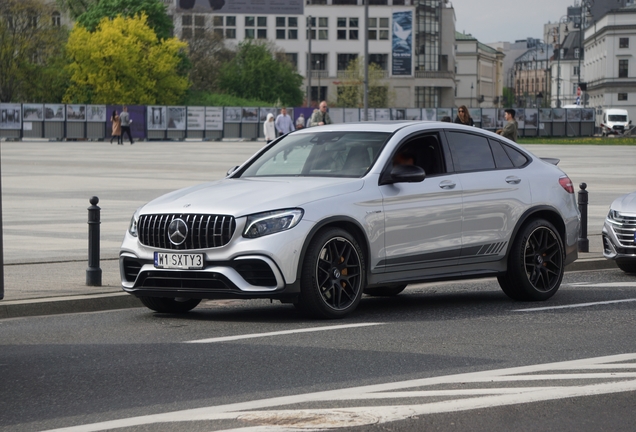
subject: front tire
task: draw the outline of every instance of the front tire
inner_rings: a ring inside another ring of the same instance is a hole
[[[524,301],[541,301],[546,300],[553,296],[560,286],[564,272],[564,249],[562,241],[555,227],[549,221],[538,219],[528,223],[521,228],[511,248],[508,263],[507,273],[498,277],[499,284],[506,295],[515,300]]]
[[[346,231],[339,228],[328,228],[318,233],[309,245],[303,263],[301,277],[301,291],[298,306],[307,314],[315,317],[329,319],[342,318],[354,311],[360,301],[365,284],[365,262],[363,253],[355,238]]]
[[[201,299],[192,299],[178,300],[174,298],[152,297],[142,296],[138,298],[147,308],[160,313],[172,313],[179,314],[188,312],[197,306],[201,301]]]
[[[627,273],[636,273],[636,260],[634,261],[624,261],[620,260],[622,261],[616,261],[618,267],[623,271]]]

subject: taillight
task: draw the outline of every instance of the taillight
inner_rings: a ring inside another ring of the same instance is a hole
[[[559,184],[569,193],[573,194],[574,192],[574,187],[572,181],[567,176],[563,176],[559,178]]]

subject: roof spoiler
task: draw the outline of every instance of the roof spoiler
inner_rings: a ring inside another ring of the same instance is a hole
[[[547,162],[556,166],[560,161],[560,159],[556,158],[550,158],[546,157],[544,158],[540,158],[544,161]]]

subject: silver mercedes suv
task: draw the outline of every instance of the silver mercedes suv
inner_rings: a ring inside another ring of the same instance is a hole
[[[636,273],[636,191],[616,198],[611,205],[602,230],[602,234],[604,250],[603,251],[605,257],[611,260],[615,260],[619,268],[628,273]]]
[[[520,301],[548,300],[559,288],[566,265],[576,260],[580,218],[570,179],[556,166],[557,160],[544,161],[499,135],[473,127],[435,122],[395,122],[330,125],[305,129],[284,136],[266,146],[223,179],[175,191],[151,201],[135,211],[121,247],[120,266],[123,290],[139,297],[145,306],[157,312],[174,313],[190,311],[203,299],[274,299],[293,304],[309,315],[324,318],[342,318],[355,310],[364,294],[375,296],[398,295],[408,284],[453,279],[496,276],[505,295]]]

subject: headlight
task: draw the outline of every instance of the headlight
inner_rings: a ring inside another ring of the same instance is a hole
[[[301,209],[287,209],[262,213],[251,215],[247,217],[246,227],[242,235],[247,238],[256,238],[267,235],[287,230],[292,228],[298,224],[302,218],[304,211]]]
[[[139,211],[136,211],[133,215],[131,219],[128,231],[132,236],[137,237],[137,227]]]

